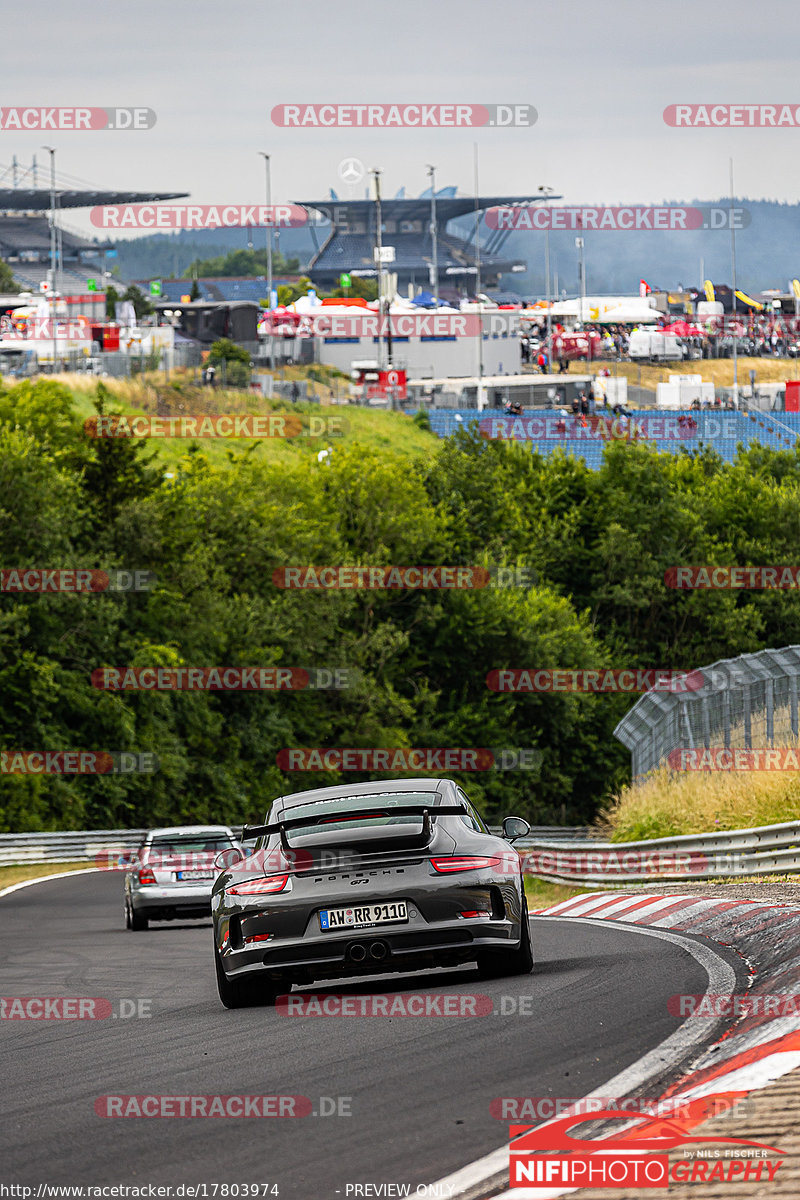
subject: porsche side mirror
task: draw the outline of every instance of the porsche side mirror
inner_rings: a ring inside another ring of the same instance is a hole
[[[245,856],[244,851],[236,847],[230,847],[220,852],[215,859],[215,867],[221,871],[235,866],[244,860]]]
[[[530,833],[530,825],[523,819],[518,817],[510,816],[504,819],[502,823],[502,835],[506,840],[513,841]]]

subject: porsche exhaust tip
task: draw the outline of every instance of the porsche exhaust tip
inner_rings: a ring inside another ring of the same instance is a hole
[[[377,941],[371,944],[369,948],[370,957],[374,960],[382,960],[386,958],[388,953],[388,947],[385,942]]]
[[[363,945],[357,943],[349,947],[348,956],[352,962],[361,962],[365,960],[367,956],[367,948]]]

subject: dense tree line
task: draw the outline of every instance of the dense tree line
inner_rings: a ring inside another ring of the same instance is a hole
[[[462,774],[467,790],[491,819],[514,810],[537,822],[590,820],[602,798],[626,777],[628,758],[612,731],[635,697],[569,694],[496,694],[485,686],[488,671],[504,667],[693,667],[739,653],[800,641],[800,606],[794,592],[677,592],[664,586],[664,571],[680,563],[795,563],[800,529],[800,454],[753,448],[726,466],[711,451],[670,457],[644,445],[612,444],[599,472],[559,453],[546,458],[465,430],[416,464],[396,453],[355,445],[337,448],[326,465],[310,453],[289,466],[259,462],[245,449],[232,450],[221,468],[194,445],[168,474],[146,442],[87,438],[68,390],[46,380],[0,391],[0,567],[134,569],[152,571],[158,581],[150,592],[0,595],[0,750],[131,750],[157,753],[161,769],[153,775],[0,775],[0,829],[123,827],[187,821],[259,819],[275,794],[341,781],[333,772],[285,773],[275,763],[280,749],[296,747],[538,747],[539,770]],[[276,588],[272,572],[283,566],[338,564],[516,564],[536,572],[532,586],[458,591],[307,591]],[[91,685],[91,671],[104,666],[332,667],[357,673],[352,688],[291,692],[101,691]],[[114,411],[101,385],[98,406]]]

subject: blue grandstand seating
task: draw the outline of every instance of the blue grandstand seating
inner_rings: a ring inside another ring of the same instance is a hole
[[[800,437],[800,413],[766,413],[715,409],[698,412],[689,410],[664,412],[651,410],[630,410],[631,421],[658,416],[676,418],[682,415],[694,418],[699,423],[696,436],[672,439],[661,439],[654,443],[661,452],[697,451],[701,446],[710,446],[726,463],[735,460],[739,444],[746,446],[756,443],[777,450],[792,449]],[[589,439],[584,437],[543,440],[527,442],[531,449],[547,455],[558,449],[583,460],[591,470],[602,466],[605,439]],[[466,429],[479,418],[476,409],[430,409],[428,413],[432,431],[442,438],[452,436],[458,428]],[[480,414],[481,418],[506,416],[502,409],[486,409]],[[543,416],[543,410],[523,410],[524,417]]]

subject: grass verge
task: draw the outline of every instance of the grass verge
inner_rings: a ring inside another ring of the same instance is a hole
[[[800,820],[800,772],[786,771],[697,771],[677,772],[662,768],[652,772],[641,782],[624,787],[613,800],[598,822],[610,841],[619,842],[733,830]]]
[[[200,448],[214,466],[226,466],[232,459],[246,453],[262,461],[289,465],[303,458],[315,457],[321,449],[342,447],[354,444],[383,451],[389,450],[416,460],[428,459],[439,451],[443,443],[436,435],[419,427],[407,414],[357,406],[284,402],[266,399],[248,391],[218,389],[211,395],[208,389],[194,389],[188,381],[172,380],[180,386],[176,388],[160,379],[147,377],[133,380],[100,380],[114,399],[107,409],[119,414],[156,415],[160,401],[172,415],[201,415],[212,412],[225,414],[291,412],[301,416],[334,419],[342,433],[312,437],[247,439],[239,438],[152,438],[149,443],[167,469],[174,468],[192,446]],[[95,415],[96,382],[80,375],[64,375],[56,378],[69,388],[75,400],[76,410],[81,420]]]
[[[530,876],[525,876],[524,881],[525,890],[530,910],[544,909],[575,896],[598,890],[597,888],[565,885],[556,884]]]
[[[60,873],[85,869],[93,864],[86,862],[75,862],[71,863],[43,863],[17,864],[0,867],[0,890],[17,883],[37,878],[41,878]]]

